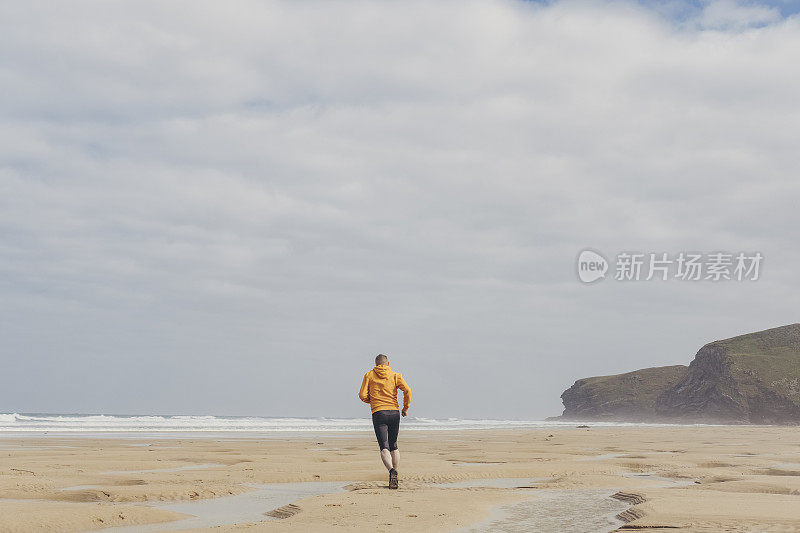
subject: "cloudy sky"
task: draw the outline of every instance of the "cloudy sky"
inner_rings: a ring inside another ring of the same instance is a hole
[[[355,394],[376,353],[385,352],[414,389],[414,416],[536,419],[561,413],[559,394],[577,378],[663,364],[688,363],[704,342],[798,321],[800,82],[800,2],[742,3],[731,0],[690,3],[468,1],[336,1],[194,2],[4,2],[0,8],[0,356],[3,366],[0,412],[48,412],[366,416]],[[756,282],[614,281],[583,285],[576,277],[575,256],[588,246],[613,259],[618,252],[759,251],[765,258]]]

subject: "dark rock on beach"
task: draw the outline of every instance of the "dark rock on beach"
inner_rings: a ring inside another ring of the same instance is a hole
[[[702,347],[688,367],[681,365],[649,368],[618,375],[582,378],[561,395],[565,409],[560,419],[587,420],[745,423],[766,424],[800,424],[800,323],[712,342]]]

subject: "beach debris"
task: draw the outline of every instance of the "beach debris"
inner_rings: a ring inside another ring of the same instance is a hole
[[[301,512],[301,508],[295,504],[289,504],[284,506],[279,507],[271,511],[264,513],[267,516],[278,519],[285,519],[295,515]]]
[[[627,529],[635,528],[637,527],[628,523],[643,517],[644,513],[634,507],[637,505],[645,502],[646,500],[643,496],[633,493],[629,493],[620,491],[611,496],[611,498],[631,504],[632,507],[616,515],[616,518],[626,523],[621,529],[626,528],[628,525]]]
[[[11,468],[9,469],[12,471],[23,473],[28,473],[34,475],[36,474],[32,471],[23,469]]]
[[[638,494],[633,493],[629,493],[620,491],[611,496],[613,498],[633,505],[637,505],[645,502],[646,501],[644,497]]]

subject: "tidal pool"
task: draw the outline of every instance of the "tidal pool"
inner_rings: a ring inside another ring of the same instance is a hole
[[[238,495],[174,503],[154,504],[148,503],[148,506],[190,515],[191,517],[170,522],[146,525],[115,527],[103,529],[103,531],[137,533],[204,528],[226,525],[271,520],[265,513],[307,497],[344,491],[344,487],[353,482],[304,482],[292,483],[253,484],[254,491]]]
[[[629,508],[630,504],[611,498],[614,492],[607,490],[583,490],[539,489],[531,492],[531,499],[498,507],[488,519],[480,523],[458,530],[458,533],[493,533],[497,532],[510,533],[546,532],[595,533],[614,531],[625,523],[615,516]]]

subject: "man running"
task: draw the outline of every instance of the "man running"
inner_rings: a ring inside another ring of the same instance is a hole
[[[403,391],[404,404],[401,416],[405,417],[410,406],[410,389],[404,380],[401,374],[394,372],[388,365],[388,357],[380,353],[375,359],[375,367],[364,375],[359,395],[360,400],[371,405],[373,425],[380,448],[380,455],[383,463],[389,471],[389,489],[398,489],[398,475],[399,453],[397,443],[399,429],[400,415],[397,394],[398,389]]]

